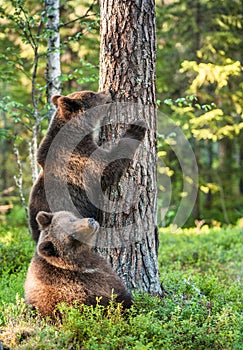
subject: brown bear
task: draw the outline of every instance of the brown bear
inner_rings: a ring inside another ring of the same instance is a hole
[[[64,211],[53,213],[40,211],[37,216],[37,220],[41,232],[37,245],[35,254],[31,261],[24,286],[26,303],[38,310],[41,315],[52,315],[58,303],[65,302],[69,305],[80,304],[93,305],[97,305],[97,298],[101,298],[99,302],[102,305],[107,306],[113,294],[117,302],[121,302],[124,308],[130,307],[132,300],[131,296],[125,289],[119,277],[108,264],[106,260],[91,250],[90,243],[99,229],[99,224],[92,218],[78,218],[69,212]]]
[[[41,211],[54,212],[64,210],[70,211],[80,217],[92,217],[101,224],[102,203],[104,191],[109,187],[117,184],[128,167],[140,142],[144,139],[147,126],[143,120],[139,120],[128,126],[126,131],[117,144],[109,150],[99,147],[95,141],[94,132],[96,125],[113,104],[106,105],[111,102],[111,93],[84,91],[76,92],[66,96],[55,95],[52,99],[57,108],[48,130],[38,150],[37,159],[41,169],[39,176],[32,189],[29,202],[30,224],[33,238],[37,243],[40,233],[36,218],[37,213]]]

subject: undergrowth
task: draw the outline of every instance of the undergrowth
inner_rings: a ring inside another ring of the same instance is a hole
[[[4,349],[71,349],[135,349],[139,350],[154,349],[177,350],[192,349],[198,350],[213,349],[242,349],[243,322],[242,293],[243,230],[238,228],[232,228],[201,231],[200,235],[191,230],[183,230],[173,235],[167,230],[160,232],[159,262],[161,279],[166,295],[161,299],[144,294],[135,294],[134,299],[134,305],[131,310],[124,314],[120,306],[111,301],[109,307],[105,308],[100,305],[93,307],[83,306],[82,308],[59,305],[59,313],[63,317],[54,324],[50,319],[41,318],[26,307],[23,298],[23,284],[30,259],[33,253],[34,245],[25,229],[0,228],[0,326],[1,330],[0,339]]]

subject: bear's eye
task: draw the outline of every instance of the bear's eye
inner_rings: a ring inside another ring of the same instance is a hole
[[[74,218],[72,218],[68,221],[73,222],[75,222],[76,219]]]

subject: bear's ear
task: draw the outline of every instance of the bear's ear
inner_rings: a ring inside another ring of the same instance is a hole
[[[58,105],[58,99],[62,96],[60,95],[55,95],[51,98],[51,102],[57,107]]]
[[[40,228],[43,229],[50,225],[51,222],[53,217],[53,214],[48,212],[41,211],[37,214],[36,219],[38,223]]]
[[[46,257],[54,257],[52,256],[58,257],[58,253],[55,247],[51,241],[47,241],[40,243],[38,247],[38,251],[39,255]]]
[[[64,96],[61,96],[60,100],[58,102],[58,106],[61,107],[62,110],[71,112],[75,112],[82,109],[83,107],[83,105],[80,99],[75,99]]]

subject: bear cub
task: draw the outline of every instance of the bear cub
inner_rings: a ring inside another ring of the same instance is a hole
[[[41,167],[41,171],[32,189],[29,202],[30,224],[33,238],[37,243],[40,233],[36,217],[38,211],[55,212],[64,210],[72,212],[83,217],[92,217],[102,225],[103,193],[112,186],[118,184],[123,174],[127,170],[140,143],[144,138],[147,128],[146,122],[138,119],[128,126],[125,132],[116,145],[108,150],[98,146],[93,135],[96,126],[108,111],[112,110],[111,99],[111,93],[83,91],[73,93],[66,96],[55,95],[52,99],[57,109],[46,134],[40,145],[37,155],[38,162]]]
[[[52,315],[58,303],[65,302],[69,305],[80,304],[93,305],[97,305],[97,298],[101,297],[100,304],[107,306],[113,292],[117,302],[122,302],[124,308],[130,307],[132,302],[132,297],[126,290],[122,282],[118,276],[109,265],[104,258],[91,250],[91,243],[94,239],[100,225],[92,218],[78,218],[71,213],[66,211],[51,213],[40,211],[36,218],[41,232],[39,238],[34,256],[31,261],[24,286],[26,303],[32,305],[43,316]]]

